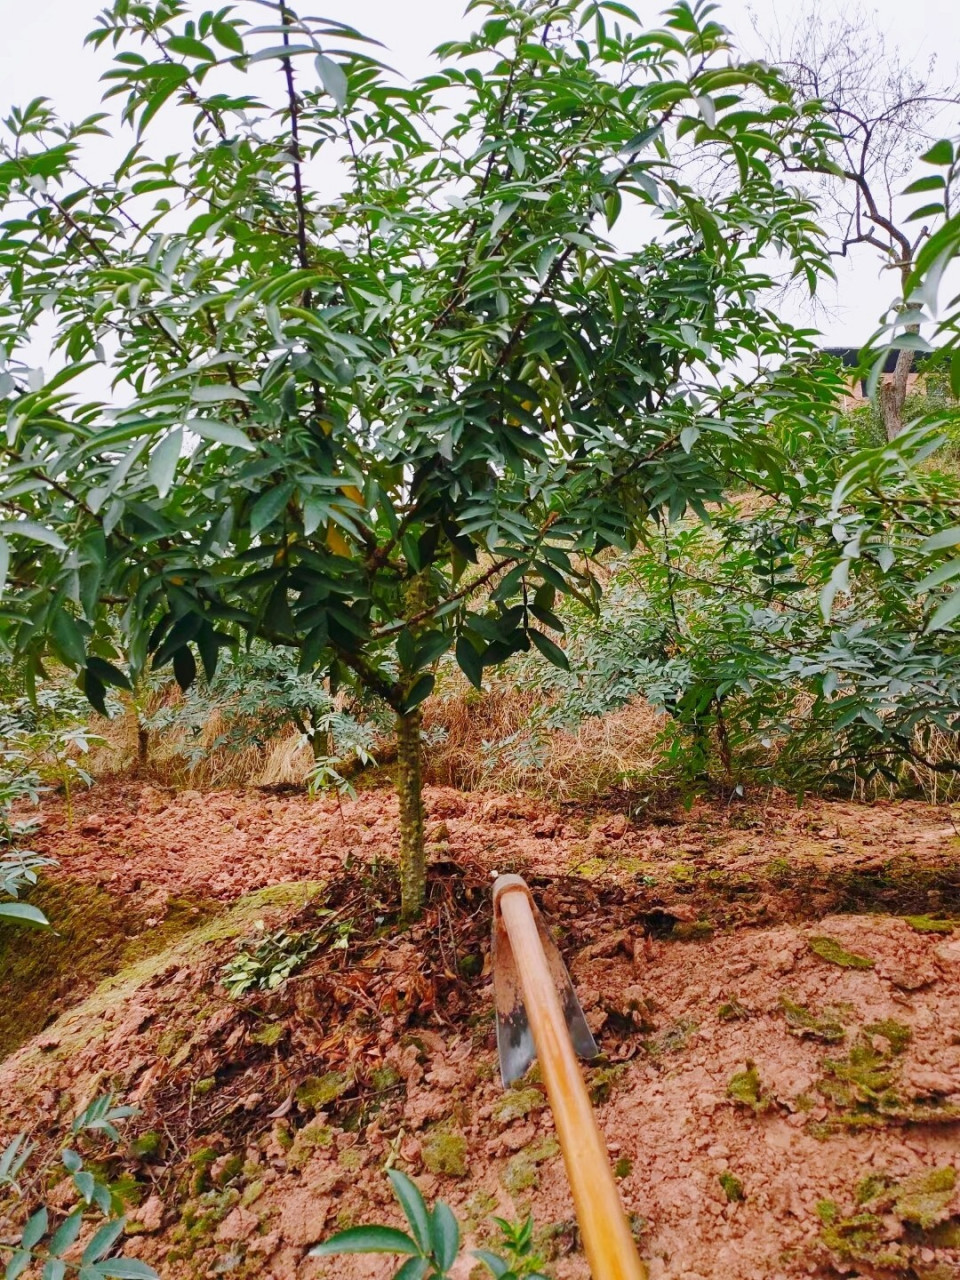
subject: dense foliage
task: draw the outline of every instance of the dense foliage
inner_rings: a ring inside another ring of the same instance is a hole
[[[255,636],[296,649],[304,672],[319,668],[379,695],[398,715],[405,909],[415,912],[423,894],[418,707],[433,687],[432,665],[449,649],[477,685],[485,668],[532,645],[562,667],[556,593],[597,599],[590,559],[609,546],[629,547],[652,514],[674,519],[719,499],[729,473],[765,478],[777,470],[769,423],[829,399],[834,387],[789,369],[812,341],[761,302],[773,254],[813,287],[827,267],[809,203],[772,178],[771,163],[801,144],[818,146],[815,108],[798,115],[783,80],[766,65],[738,63],[708,5],[675,4],[652,31],[619,3],[478,3],[483,25],[469,41],[441,46],[438,70],[414,85],[398,84],[355,30],[276,7],[275,20],[253,28],[236,9],[190,19],[179,0],[114,1],[90,39],[116,51],[105,81],[136,141],[114,172],[90,181],[83,144],[115,123],[102,114],[68,126],[40,99],[11,114],[0,150],[4,245],[0,260],[0,388],[7,414],[0,529],[7,582],[2,633],[36,679],[45,652],[74,669],[94,706],[152,662],[189,686],[200,662],[212,676],[221,648]],[[737,179],[710,202],[671,163],[679,138],[710,149]],[[189,138],[175,154],[148,147],[162,113],[174,112]],[[45,369],[29,355],[52,329]],[[475,593],[492,585],[489,608],[471,608]]]

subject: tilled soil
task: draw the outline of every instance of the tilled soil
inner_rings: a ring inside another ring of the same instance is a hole
[[[386,1277],[395,1269],[384,1258],[307,1259],[306,1247],[341,1226],[368,1220],[399,1222],[382,1168],[395,1164],[456,1209],[474,1242],[489,1243],[490,1213],[514,1219],[533,1211],[546,1270],[558,1280],[586,1277],[562,1165],[535,1068],[522,1087],[504,1094],[496,1074],[488,953],[490,876],[497,870],[525,873],[558,939],[605,1057],[586,1072],[651,1280],[853,1275],[943,1280],[960,1274],[960,1194],[951,1170],[960,1165],[960,983],[960,858],[950,815],[925,805],[810,804],[799,810],[784,801],[635,816],[553,810],[535,799],[430,789],[431,895],[422,923],[397,932],[395,800],[375,790],[350,803],[243,792],[204,794],[102,784],[76,802],[73,826],[51,805],[37,847],[60,858],[62,879],[97,886],[128,909],[131,931],[158,946],[88,995],[92,981],[57,990],[62,1015],[0,1064],[4,1133],[28,1127],[38,1145],[14,1220],[30,1208],[45,1180],[39,1170],[64,1142],[70,1115],[105,1088],[139,1108],[120,1151],[94,1150],[112,1179],[124,1178],[132,1231],[125,1247],[171,1278],[224,1275]],[[319,947],[279,990],[230,998],[219,980],[241,941],[283,926],[293,935],[310,931]],[[204,904],[203,923],[171,940],[162,933],[169,913],[194,899]]]

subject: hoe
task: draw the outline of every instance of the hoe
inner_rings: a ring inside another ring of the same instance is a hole
[[[576,1056],[594,1058],[598,1051],[562,959],[545,926],[524,879],[515,875],[501,875],[494,884],[493,966],[498,1052],[504,1087],[520,1078],[538,1057],[567,1172],[584,1247],[593,1280],[647,1280],[647,1270],[639,1258],[620,1200],[604,1141],[598,1127]]]

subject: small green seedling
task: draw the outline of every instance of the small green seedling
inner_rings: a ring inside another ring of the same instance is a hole
[[[415,1184],[401,1172],[391,1169],[387,1175],[409,1225],[410,1232],[378,1225],[364,1225],[348,1228],[309,1250],[310,1256],[329,1256],[345,1253],[382,1253],[407,1256],[395,1274],[393,1280],[446,1280],[459,1255],[460,1245],[460,1226],[450,1207],[443,1201],[436,1202],[432,1210],[428,1208]],[[547,1280],[542,1275],[525,1269],[523,1263],[532,1250],[532,1223],[529,1219],[519,1227],[497,1218],[509,1256],[505,1258],[486,1250],[475,1251],[473,1256],[479,1259],[498,1280]]]

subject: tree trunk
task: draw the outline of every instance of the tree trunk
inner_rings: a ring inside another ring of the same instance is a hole
[[[140,773],[144,772],[147,766],[149,757],[149,729],[138,722],[137,729],[137,769]]]
[[[904,430],[903,411],[907,393],[908,379],[914,363],[914,351],[908,347],[899,350],[892,380],[888,383],[881,383],[879,401],[880,410],[888,442],[893,441]],[[918,332],[918,326],[908,326],[907,332]]]
[[[421,739],[420,731],[421,712],[417,709],[407,714],[397,714],[397,743],[398,747],[396,785],[399,799],[401,914],[403,921],[412,920],[420,914],[425,899],[426,871],[424,843],[424,818],[422,796]]]

